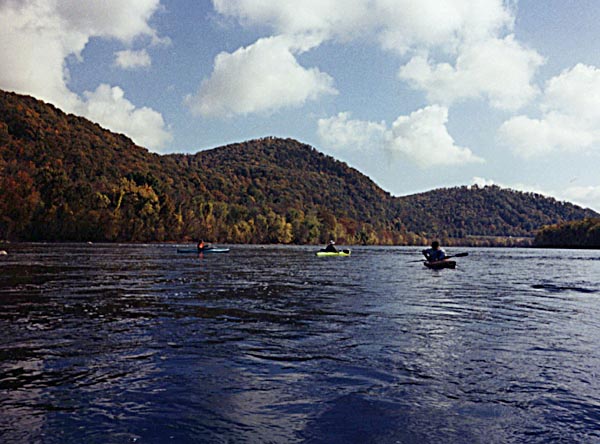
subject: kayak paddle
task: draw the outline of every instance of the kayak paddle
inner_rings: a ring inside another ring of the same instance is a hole
[[[463,257],[468,256],[469,253],[467,252],[463,252],[465,253],[459,253],[454,255],[448,256],[447,255],[445,259],[447,259],[457,257]]]
[[[454,255],[446,256],[445,259],[448,259],[458,257],[464,257],[469,255],[469,253],[467,252],[462,252],[464,253],[459,253]],[[409,263],[423,262],[428,260],[425,259],[419,259],[421,260],[417,260],[409,261]]]

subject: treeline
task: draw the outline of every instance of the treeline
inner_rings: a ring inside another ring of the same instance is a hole
[[[539,230],[535,238],[534,246],[538,247],[553,248],[585,248],[600,249],[600,218],[588,218],[583,220],[546,226]]]
[[[360,172],[295,140],[269,137],[199,152],[193,155],[156,155],[136,145],[125,136],[112,133],[81,117],[66,114],[54,107],[30,97],[0,91],[0,239],[23,241],[187,241],[200,238],[220,243],[275,243],[318,244],[333,239],[344,244],[422,245],[436,238],[449,245],[516,245],[517,237],[528,238],[541,225],[599,215],[591,211],[540,196],[504,190],[497,187],[444,189],[400,198],[393,197]]]

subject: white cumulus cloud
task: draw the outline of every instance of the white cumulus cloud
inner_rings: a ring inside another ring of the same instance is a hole
[[[500,140],[520,156],[527,158],[560,151],[569,152],[583,152],[600,148],[600,93],[600,68],[579,64],[574,67],[549,80],[545,86],[540,107],[541,118],[534,118],[524,115],[515,116],[503,123],[499,130]]]
[[[269,112],[282,107],[297,106],[326,94],[338,94],[331,77],[315,68],[307,69],[301,66],[294,55],[302,52],[312,45],[310,40],[289,38],[284,36],[278,36],[260,39],[253,44],[231,53],[222,52],[216,57],[212,75],[203,81],[197,94],[186,96],[186,102],[194,113],[206,116],[225,116],[258,112]]]
[[[432,105],[416,111],[407,116],[400,116],[393,124],[388,136],[386,147],[393,152],[398,152],[410,157],[418,166],[423,167],[446,165],[457,165],[475,162],[484,162],[481,158],[475,155],[468,148],[457,146],[447,130],[446,125],[448,118],[448,108],[436,105]]]
[[[515,110],[528,103],[537,95],[537,89],[531,80],[544,60],[536,51],[524,47],[509,33],[514,25],[514,13],[511,2],[500,0],[419,0],[307,0],[300,2],[237,0],[212,0],[217,13],[237,20],[245,26],[267,26],[276,36],[312,35],[315,47],[330,39],[342,44],[355,40],[379,44],[381,49],[400,55],[410,54],[413,58],[400,70],[399,79],[426,93],[430,103],[440,103],[448,106],[457,100],[485,98],[496,108]],[[219,91],[225,82],[204,81],[201,87],[203,95],[212,96],[211,91]],[[264,83],[264,79],[248,78],[245,87],[251,89],[250,82]],[[274,109],[287,104],[283,100],[268,107]],[[213,78],[224,78],[216,69]],[[214,64],[223,63],[221,54]],[[255,107],[259,110],[265,106],[259,104]],[[247,105],[248,112],[254,111]]]
[[[0,21],[2,25],[0,45],[0,88],[34,96],[52,103],[67,112],[84,112],[91,108],[89,99],[84,99],[68,88],[69,74],[66,64],[67,57],[81,58],[82,51],[91,38],[105,38],[116,39],[128,45],[137,37],[148,37],[154,44],[161,41],[147,21],[159,9],[159,0],[133,0],[129,1],[111,0],[96,2],[73,0],[24,0],[20,1],[4,0],[0,2]],[[138,134],[134,137],[127,125],[140,125],[139,121],[124,121],[116,128],[113,118],[97,122],[112,130],[121,131],[131,136],[138,143],[142,144]],[[163,136],[153,141],[144,136],[143,140],[147,147],[159,148],[165,140]],[[127,107],[122,111],[130,116],[132,104],[127,101],[114,102]],[[148,134],[156,134],[155,128],[147,128]],[[148,108],[141,108],[140,115],[148,113]],[[159,132],[166,131],[164,123]],[[94,119],[92,115],[82,114],[86,117]],[[149,122],[153,119],[142,119]],[[95,97],[93,93],[88,97]],[[136,134],[142,132],[134,130]]]
[[[492,106],[502,109],[515,110],[530,102],[539,93],[533,82],[533,78],[538,68],[543,64],[544,60],[536,51],[524,48],[510,35],[503,39],[486,39],[461,48],[454,66],[448,63],[433,64],[423,56],[416,56],[400,69],[399,78],[407,81],[415,88],[425,91],[430,102],[449,105],[458,100],[486,97]]]
[[[7,2],[0,2],[0,23],[2,23],[2,38],[0,42],[0,87],[22,93],[31,94],[39,98],[51,101],[70,112],[73,102],[77,99],[76,95],[69,91],[66,85],[68,74],[64,65],[65,58],[71,54],[79,55],[89,37],[79,32],[64,33],[65,21],[56,11],[54,2],[43,1]]]
[[[290,35],[310,33],[320,35],[323,40],[336,36],[346,39],[348,35],[355,35],[359,29],[365,29],[372,21],[369,1],[363,0],[306,0],[293,2],[289,1],[222,0],[213,0],[213,4],[217,13],[235,18],[245,25],[269,26],[277,35]]]
[[[125,98],[123,90],[118,87],[112,87],[102,83],[94,92],[85,92],[85,101],[80,102],[77,108],[80,113],[87,116],[93,121],[98,122],[116,132],[125,133],[141,146],[162,146],[171,139],[171,135],[165,128],[165,123],[161,114],[147,107],[138,108]]]
[[[503,29],[512,27],[514,21],[512,12],[507,8],[502,0],[482,0],[475,2],[468,0],[423,0],[419,1],[409,0],[375,0],[369,10],[376,18],[372,21],[375,25],[378,38],[383,48],[403,54],[412,49],[439,48],[449,53],[455,52],[457,47],[462,43],[480,41],[496,35]]]
[[[344,41],[356,38],[364,39],[366,33],[379,42],[384,49],[402,53],[413,47],[429,47],[436,46],[452,49],[459,41],[480,39],[496,33],[503,28],[512,26],[513,16],[502,0],[480,0],[476,3],[469,0],[421,0],[417,2],[413,0],[304,0],[299,2],[240,0],[212,0],[217,13],[235,18],[245,25],[269,26],[276,34],[314,33],[321,35],[323,39],[335,38]]]
[[[445,107],[434,105],[416,111],[407,116],[399,116],[389,129],[384,122],[379,123],[349,119],[349,113],[341,113],[336,116],[326,119],[320,119],[318,123],[319,128],[318,132],[322,142],[327,146],[339,150],[374,149],[400,155],[410,160],[422,168],[450,165],[458,165],[483,162],[483,158],[476,156],[469,148],[457,146],[447,130],[448,111]]]
[[[350,150],[363,151],[382,147],[386,131],[386,127],[385,122],[373,122],[350,119],[351,115],[347,112],[340,112],[338,115],[323,119],[318,120],[318,134],[321,140],[328,146],[333,149],[340,150]]]
[[[127,50],[119,51],[115,53],[115,64],[121,68],[130,70],[147,67],[151,66],[151,59],[148,52],[144,49],[137,51]]]
[[[77,32],[89,36],[96,36],[114,38],[128,42],[141,35],[147,35],[153,38],[157,38],[155,30],[147,23],[159,7],[160,0],[109,0],[97,1],[63,0],[58,1],[42,0],[35,1],[25,0],[24,3],[50,4],[55,6],[55,12],[67,26],[66,32]]]

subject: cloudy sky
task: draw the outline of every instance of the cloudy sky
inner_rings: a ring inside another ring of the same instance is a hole
[[[66,111],[82,115],[113,131],[125,133],[140,145],[158,153],[191,152],[269,135],[296,138],[359,169],[392,194],[403,195],[440,187],[489,183],[521,190],[539,192],[600,210],[600,26],[600,4],[595,0],[301,0],[295,1],[263,0],[0,0],[0,88],[45,99]]]

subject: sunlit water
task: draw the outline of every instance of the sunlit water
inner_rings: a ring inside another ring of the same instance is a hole
[[[231,253],[207,255],[177,254],[175,245],[71,245],[3,244],[9,254],[0,258],[0,442],[47,443],[498,443],[594,442],[600,440],[600,251],[500,249],[454,249],[469,252],[454,270],[431,271],[418,262],[419,248],[354,247],[350,258],[316,258],[313,247],[231,246]]]

